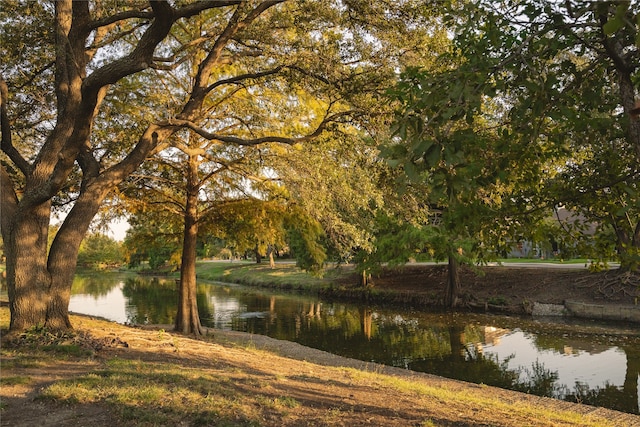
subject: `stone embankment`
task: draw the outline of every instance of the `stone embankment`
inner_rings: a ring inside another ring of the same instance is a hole
[[[625,321],[640,323],[640,305],[594,304],[568,300],[561,304],[553,304],[533,303],[532,316],[559,316],[583,318],[606,320]]]

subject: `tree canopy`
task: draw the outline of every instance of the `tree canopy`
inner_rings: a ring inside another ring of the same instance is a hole
[[[305,266],[322,261],[322,252],[333,251],[335,259],[348,260],[356,253],[383,261],[384,230],[406,230],[417,249],[448,257],[453,277],[457,262],[470,261],[524,236],[560,205],[597,227],[601,243],[612,236],[624,270],[637,270],[640,259],[640,200],[637,186],[640,160],[640,106],[637,102],[640,6],[630,2],[546,1],[427,2],[415,0],[388,2],[297,0],[87,2],[4,1],[0,14],[3,61],[0,67],[0,88],[2,237],[6,254],[12,331],[40,324],[59,329],[71,328],[66,308],[81,242],[104,202],[124,183],[142,183],[148,204],[181,200],[215,200],[220,219],[222,202],[242,193],[270,204],[268,218],[280,209],[299,219],[305,232],[292,237],[307,250]],[[282,239],[280,223],[259,222],[265,243]],[[61,209],[67,215],[49,247],[49,225],[52,212]],[[237,221],[234,239],[241,241],[257,223]],[[207,215],[207,207],[186,216],[184,232]],[[605,245],[589,240],[585,246],[604,250]],[[456,286],[451,286],[449,304],[456,302]],[[160,181],[186,184],[171,190]],[[385,162],[377,157],[380,141]]]
[[[640,60],[637,18],[640,10],[629,2],[597,2],[571,1],[557,4],[531,1],[527,2],[507,2],[505,9],[498,10],[493,2],[481,2],[464,12],[473,14],[474,22],[467,20],[461,28],[457,41],[466,58],[474,58],[483,52],[485,75],[490,77],[481,93],[500,100],[503,107],[502,123],[508,123],[510,143],[518,146],[523,156],[517,166],[538,165],[524,176],[522,198],[530,208],[544,204],[550,207],[564,206],[605,230],[614,230],[623,270],[638,269],[638,250],[640,243],[640,201],[637,196],[638,166],[640,151],[640,121],[635,113]]]
[[[38,323],[54,328],[70,328],[67,312],[70,286],[81,240],[107,196],[150,156],[173,144],[175,134],[194,134],[203,139],[237,147],[254,146],[271,142],[290,144],[311,141],[334,123],[355,123],[363,129],[379,126],[375,106],[381,107],[380,96],[397,66],[429,54],[418,47],[433,35],[420,25],[422,2],[405,1],[392,5],[387,3],[300,1],[291,0],[184,2],[70,2],[8,2],[2,9],[2,44],[7,50],[1,70],[0,86],[2,97],[2,234],[7,254],[7,274],[12,317],[11,330],[20,330]],[[46,243],[50,213],[57,205],[69,210],[49,250]],[[35,294],[44,296],[35,305],[29,296]],[[301,105],[314,107],[301,111]]]
[[[567,207],[579,219],[569,231],[565,221],[562,228],[574,235],[589,242],[582,247],[583,253],[602,256],[606,251],[598,237],[577,232],[593,223],[602,236],[616,235],[616,248],[624,270],[637,270],[640,239],[640,201],[637,197],[639,124],[635,109],[639,59],[637,28],[638,9],[627,2],[477,2],[448,3],[443,18],[452,30],[453,49],[439,56],[435,64],[407,70],[390,96],[399,102],[395,136],[382,152],[392,166],[402,166],[406,178],[425,187],[423,207],[431,217],[422,234],[402,226],[393,226],[392,249],[409,242],[420,250],[438,241],[448,247],[450,263],[465,253],[463,242],[470,238],[469,246],[478,250],[472,260],[489,248],[499,250],[501,244],[534,237],[538,225],[560,206]],[[448,304],[454,305],[456,275],[450,278]]]

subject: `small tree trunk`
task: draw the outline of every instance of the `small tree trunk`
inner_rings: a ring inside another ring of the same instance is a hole
[[[275,251],[274,247],[271,245],[269,245],[267,250],[269,259],[270,267],[272,269],[276,268],[275,267],[274,253]]]
[[[458,269],[459,265],[455,255],[450,254],[448,258],[448,273],[447,286],[445,298],[445,305],[448,307],[456,307],[458,304],[459,295],[461,290],[461,285],[459,277],[459,273]]]
[[[256,262],[257,264],[261,264],[262,260],[262,257],[259,250],[258,244],[256,244],[255,249],[255,254]]]
[[[361,280],[360,278],[361,286],[364,288],[372,288],[374,285],[371,274],[369,273],[367,269],[364,269],[361,274]]]
[[[197,304],[196,267],[196,259],[198,223],[197,213],[198,193],[199,189],[197,171],[198,165],[196,156],[190,156],[187,187],[187,196],[184,223],[184,233],[180,274],[179,300],[175,326],[175,330],[187,334],[202,335],[203,331],[199,316]]]
[[[615,229],[618,241],[617,242],[618,256],[620,260],[620,272],[640,272],[640,221],[638,221],[631,235],[624,227],[618,224],[614,224]]]

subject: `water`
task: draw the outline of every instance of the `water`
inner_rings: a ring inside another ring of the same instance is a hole
[[[203,324],[210,327],[267,335],[275,338],[288,340],[348,357],[374,362],[571,401],[606,407],[632,413],[639,414],[640,350],[640,334],[634,325],[617,325],[566,321],[540,322],[525,318],[447,313],[429,313],[393,308],[371,307],[323,301],[315,297],[272,293],[239,286],[219,284],[199,284],[198,289],[198,305]],[[78,276],[73,284],[70,311],[104,317],[122,323],[173,323],[177,307],[176,281],[107,274],[92,276]]]

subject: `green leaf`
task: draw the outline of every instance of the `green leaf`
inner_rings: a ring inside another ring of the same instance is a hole
[[[434,142],[433,140],[429,139],[421,139],[416,145],[415,143],[412,149],[412,153],[413,153],[415,157],[421,157],[433,146]]]
[[[430,167],[435,167],[439,162],[441,158],[441,146],[433,144],[425,153],[424,158],[426,164]]]
[[[393,159],[387,158],[386,161],[388,165],[392,168],[395,168],[399,166],[402,162],[402,160],[398,159]]]
[[[403,164],[404,168],[404,171],[408,178],[412,181],[418,181],[419,179],[419,172],[416,166],[411,162],[407,162]]]
[[[611,35],[613,34],[624,26],[624,23],[621,17],[616,16],[603,25],[603,30],[606,35]]]

